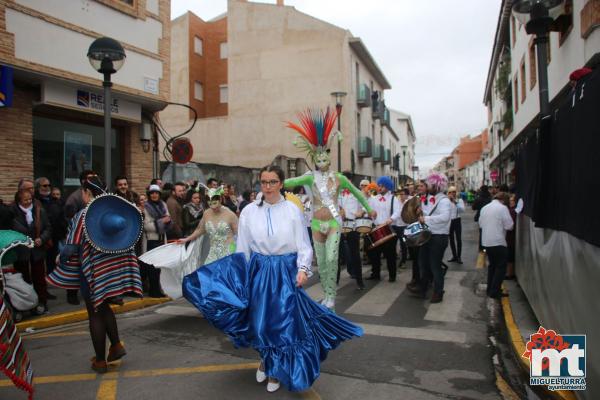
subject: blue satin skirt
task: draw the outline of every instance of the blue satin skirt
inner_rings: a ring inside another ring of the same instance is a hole
[[[183,279],[183,293],[187,300],[197,307],[209,322],[228,335],[236,347],[251,347],[258,351],[265,367],[266,375],[277,379],[291,391],[302,391],[310,388],[320,373],[320,363],[325,360],[329,351],[335,348],[343,341],[363,334],[362,328],[342,318],[311,299],[302,288],[296,288],[297,267],[296,263],[297,253],[271,256],[254,253],[248,265],[243,254],[236,253],[202,267]]]

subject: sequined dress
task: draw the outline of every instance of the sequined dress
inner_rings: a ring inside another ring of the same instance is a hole
[[[211,221],[207,221],[205,225],[206,232],[208,233],[210,240],[210,248],[209,253],[204,263],[208,264],[232,253],[232,240],[228,240],[232,235],[232,231],[230,225],[224,221],[219,221],[215,224]]]

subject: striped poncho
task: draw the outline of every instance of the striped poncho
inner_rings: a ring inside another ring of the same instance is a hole
[[[130,292],[142,296],[142,285],[137,258],[133,251],[116,254],[111,254],[100,252],[92,246],[85,234],[84,226],[84,219],[86,208],[75,215],[71,220],[65,244],[65,248],[61,253],[61,261],[47,278],[48,283],[66,289],[78,289],[80,285],[80,268],[89,286],[90,296],[94,309],[107,299]],[[69,257],[64,257],[65,253]]]

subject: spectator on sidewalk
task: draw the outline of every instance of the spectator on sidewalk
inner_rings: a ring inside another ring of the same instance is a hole
[[[482,232],[481,236],[482,244],[487,254],[489,261],[487,283],[487,296],[498,299],[501,297],[501,286],[506,274],[508,255],[506,236],[506,232],[513,229],[514,223],[507,206],[509,200],[507,194],[503,192],[499,192],[492,201],[481,209],[479,220],[478,222]]]
[[[461,218],[460,215],[465,211],[465,205],[463,199],[457,196],[457,188],[453,186],[448,189],[448,197],[451,201],[452,207],[452,216],[450,228],[449,239],[452,254],[452,258],[447,261],[450,262],[455,262],[462,265],[461,255],[462,251],[462,240],[461,236],[462,230]]]
[[[116,177],[114,181],[115,185],[115,194],[127,200],[132,203],[137,204],[138,197],[137,193],[130,190],[128,180],[126,176],[121,175]]]
[[[172,223],[172,227],[167,234],[167,239],[178,239],[183,237],[183,209],[186,186],[183,182],[176,182],[171,191],[171,196],[167,199],[166,203]]]
[[[183,208],[183,233],[185,237],[191,235],[196,229],[199,223],[202,218],[204,211],[201,199],[203,195],[200,190],[192,189],[188,191],[186,200],[187,201]]]
[[[47,243],[51,240],[52,232],[46,212],[39,202],[34,203],[31,191],[26,189],[16,192],[12,211],[14,216],[12,229],[23,234],[28,236],[34,240],[34,249],[23,246],[16,247],[17,257],[17,261],[14,262],[15,269],[22,274],[25,281],[33,285],[39,300],[39,304],[35,309],[35,313],[40,315],[48,311],[47,300],[46,267],[45,269],[46,247]]]

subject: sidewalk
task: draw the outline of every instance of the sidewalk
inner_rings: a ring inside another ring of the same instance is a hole
[[[530,335],[536,333],[540,325],[524,293],[516,281],[512,281],[504,280],[504,289],[510,296],[502,298],[502,307],[506,326],[515,357],[527,377],[530,373],[530,363],[528,359],[521,356],[526,350],[525,345],[529,340]],[[544,390],[546,397],[559,400],[576,400],[577,398],[572,391],[554,391]],[[544,389],[541,385],[539,388]]]
[[[37,316],[33,316],[28,312],[24,312],[24,319],[15,325],[19,331],[42,329],[87,320],[87,311],[83,300],[79,294],[81,305],[75,305],[69,304],[66,300],[66,290],[49,286],[47,290],[58,298],[55,300],[48,300],[48,306],[49,312],[43,315]],[[111,305],[116,314],[127,312],[159,304],[172,300],[169,298],[141,298],[124,297],[124,306]]]

